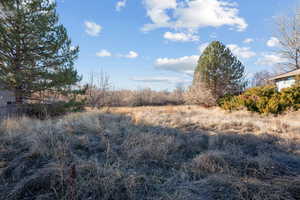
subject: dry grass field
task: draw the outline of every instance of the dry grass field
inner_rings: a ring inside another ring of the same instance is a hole
[[[2,122],[0,129],[0,199],[7,200],[23,199],[28,200],[82,200],[124,200],[128,199],[163,200],[212,200],[217,199],[224,200],[300,200],[300,112],[289,113],[281,116],[261,116],[243,111],[228,113],[218,108],[212,108],[208,109],[195,106],[166,106],[161,107],[111,108],[83,113],[71,114],[62,118],[42,121],[25,118],[19,119],[10,119]]]
[[[144,124],[159,126],[173,128],[178,128],[182,130],[197,130],[201,131],[205,130],[216,131],[242,133],[249,133],[256,134],[269,133],[284,137],[291,137],[294,139],[300,138],[300,112],[293,112],[278,116],[272,115],[265,116],[245,111],[229,112],[225,111],[218,107],[212,108],[204,108],[200,106],[162,106],[160,107],[129,107],[107,108],[102,110],[105,112],[126,115],[131,117],[134,123],[139,124],[143,123]],[[295,134],[298,130],[299,134]]]

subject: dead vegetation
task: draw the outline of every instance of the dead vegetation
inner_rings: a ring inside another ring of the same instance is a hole
[[[300,135],[299,113],[293,113],[278,117],[273,116],[265,117],[245,112],[226,113],[218,108],[206,109],[194,106],[122,108],[108,109],[105,113],[100,111],[69,115],[63,118],[45,121],[41,121],[24,118],[16,120],[10,119],[2,122],[0,130],[0,199],[6,200],[21,199],[31,200],[64,199],[101,199],[108,200],[143,199],[180,200],[201,199],[205,200],[224,199],[245,199],[250,200],[279,199],[296,200],[300,199]]]

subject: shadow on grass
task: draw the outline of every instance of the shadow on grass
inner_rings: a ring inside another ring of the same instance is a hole
[[[126,116],[107,114],[87,113],[67,116],[62,119],[42,122],[28,119],[7,122],[16,125],[6,126],[2,125],[0,132],[0,199],[50,200],[55,199],[95,199],[108,200],[143,199],[176,199],[180,200],[197,199],[209,200],[218,199],[247,199],[251,200],[274,199],[300,199],[300,158],[295,148],[300,145],[267,133],[261,135],[212,132],[200,131],[184,131],[172,128],[146,125],[139,125],[133,124],[131,118]]]

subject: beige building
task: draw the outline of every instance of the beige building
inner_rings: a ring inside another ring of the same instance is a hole
[[[296,76],[300,76],[300,69],[299,69],[278,75],[269,79],[270,81],[274,81],[275,82],[277,87],[279,91],[283,89],[283,88],[287,88],[290,87],[295,84],[296,80]]]

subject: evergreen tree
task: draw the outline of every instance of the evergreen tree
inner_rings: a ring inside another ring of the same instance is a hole
[[[71,41],[68,36],[65,27],[58,22],[58,16],[56,12],[56,4],[51,0],[1,0],[0,15],[0,89],[5,89],[14,92],[16,104],[22,104],[26,99],[30,99],[33,94],[46,91],[53,93],[57,92],[66,94],[72,91],[72,88],[81,78],[73,67],[74,61],[78,56],[79,48],[71,46]]]
[[[237,93],[241,91],[245,88],[246,84],[244,77],[244,73],[245,69],[244,65],[231,53],[230,49],[218,41],[214,41],[205,49],[198,62],[198,65],[195,71],[193,85],[195,85],[200,82],[204,83],[207,88],[210,89],[214,96],[219,97],[223,96],[227,94],[232,94]]]

